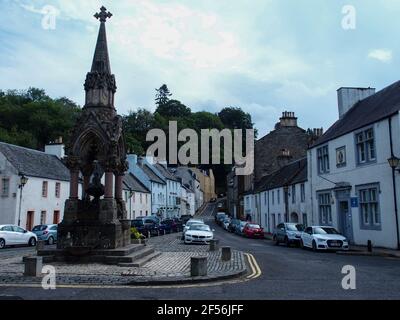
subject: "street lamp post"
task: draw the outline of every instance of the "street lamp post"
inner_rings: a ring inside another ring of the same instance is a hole
[[[28,178],[23,174],[21,175],[20,176],[20,185],[19,183],[18,187],[20,190],[19,210],[18,222],[18,226],[20,226],[21,222],[21,211],[22,199],[22,195],[23,189],[26,184],[28,180]]]
[[[398,216],[397,197],[396,184],[395,173],[400,163],[400,159],[393,155],[387,160],[389,164],[392,169],[392,174],[393,192],[394,196],[395,216],[396,223],[397,239],[397,249],[400,250],[400,240],[399,227]]]

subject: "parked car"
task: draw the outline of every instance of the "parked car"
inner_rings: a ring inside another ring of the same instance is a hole
[[[0,225],[0,249],[4,249],[6,246],[13,245],[22,245],[35,246],[37,242],[37,237],[35,233],[26,230],[18,226],[12,225]]]
[[[232,219],[228,227],[228,231],[234,233],[237,227],[240,223],[240,220],[238,219]]]
[[[36,234],[38,240],[42,241],[46,241],[49,245],[53,245],[57,240],[57,233],[58,225],[56,224],[51,224],[49,225],[39,225],[35,226],[32,230],[32,232]]]
[[[165,229],[165,233],[167,233],[178,232],[180,229],[181,231],[182,223],[178,220],[180,219],[172,218],[168,218],[161,221],[159,227],[160,233],[163,233]]]
[[[184,238],[184,242],[185,244],[196,243],[208,244],[214,237],[213,232],[208,225],[204,224],[192,224],[186,232]]]
[[[188,229],[189,231],[190,226],[194,224],[204,224],[204,221],[200,219],[191,219],[185,224],[184,225],[184,226],[182,234],[182,240],[184,240],[185,233],[186,233]]]
[[[140,216],[135,218],[138,219],[149,219],[153,220],[156,224],[158,224],[162,221],[161,220],[158,216],[154,215],[149,215],[151,216]]]
[[[211,198],[210,201],[211,202],[213,203],[217,201],[217,199],[215,198]]]
[[[138,218],[131,221],[131,227],[135,227],[138,231],[139,232],[148,238],[149,232],[151,236],[159,235],[159,230],[158,225],[153,219],[143,218]]]
[[[243,235],[243,232],[245,225],[249,222],[240,220],[239,224],[237,224],[235,229],[235,233],[239,235]]]
[[[231,222],[231,218],[226,216],[224,220],[222,222],[222,226],[224,230],[228,230],[230,222]]]
[[[186,224],[189,220],[193,218],[192,215],[182,215],[180,218],[182,222],[182,224]]]
[[[315,251],[320,250],[336,250],[334,251],[343,250],[349,250],[349,245],[348,240],[342,235],[334,228],[329,226],[314,226],[310,227],[307,227],[301,235],[301,248],[307,248],[305,247],[311,248]]]
[[[251,223],[247,223],[244,228],[243,230],[243,234],[245,237],[254,238],[264,238],[264,230],[259,224]]]
[[[223,212],[217,212],[214,217],[216,223],[217,221],[217,224],[220,216],[224,216],[226,214]]]
[[[293,244],[300,245],[301,235],[304,229],[304,225],[300,224],[292,223],[280,223],[275,229],[273,235],[273,241],[274,239],[276,245],[279,245],[281,243],[285,243],[286,246],[289,246]]]
[[[222,226],[224,220],[228,217],[225,212],[219,212],[218,214],[217,212],[216,220],[217,224],[221,226]]]

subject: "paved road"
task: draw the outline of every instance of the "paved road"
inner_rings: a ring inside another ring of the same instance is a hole
[[[317,253],[297,248],[288,248],[281,246],[274,246],[270,241],[247,239],[225,232],[210,220],[211,225],[216,229],[216,237],[220,239],[222,245],[228,245],[253,254],[261,268],[262,274],[256,279],[248,281],[238,281],[234,283],[222,283],[197,287],[141,288],[61,288],[50,292],[37,288],[22,288],[0,287],[0,294],[20,296],[25,299],[148,299],[156,300],[161,299],[263,299],[400,299],[400,260],[376,257],[344,256],[333,253]],[[340,272],[345,265],[353,265],[356,270],[356,290],[343,290],[341,284],[344,275]],[[216,205],[209,205],[202,216],[206,219],[211,217]],[[24,248],[16,250],[30,250]]]

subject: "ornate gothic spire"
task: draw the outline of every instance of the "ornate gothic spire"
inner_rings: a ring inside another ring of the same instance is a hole
[[[91,70],[87,75],[85,83],[86,99],[85,107],[107,107],[114,108],[114,96],[116,89],[115,77],[111,74],[111,70],[107,42],[105,23],[107,19],[112,17],[112,15],[104,6],[100,8],[100,12],[95,14],[94,17],[100,20],[100,26],[93,60]]]

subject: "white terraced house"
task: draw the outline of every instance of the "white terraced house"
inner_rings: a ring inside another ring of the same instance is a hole
[[[55,224],[62,221],[64,209],[64,203],[69,195],[69,182],[70,176],[69,171],[60,160],[63,155],[63,144],[46,146],[46,151],[53,154],[46,153],[0,142],[0,224],[14,224],[30,230],[36,225],[41,224]]]
[[[335,227],[347,237],[352,244],[366,245],[369,239],[374,246],[390,248],[399,248],[399,222],[400,176],[398,162],[400,155],[400,82],[397,82],[376,93],[374,88],[339,88],[338,93],[339,118],[329,129],[308,151],[308,178],[311,187],[312,207],[312,225],[330,225]]]

